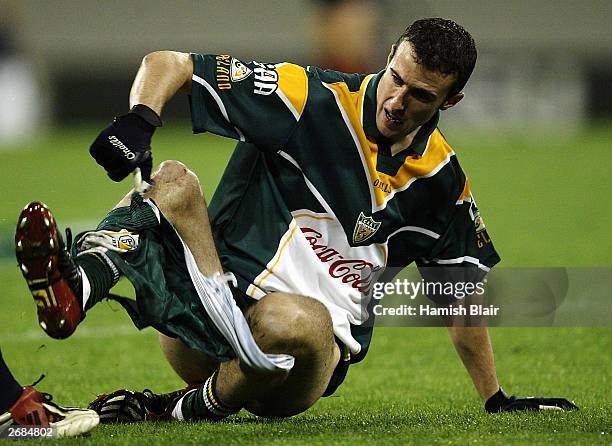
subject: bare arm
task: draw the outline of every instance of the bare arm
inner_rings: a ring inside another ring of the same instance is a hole
[[[463,327],[449,326],[448,330],[452,341],[478,392],[483,400],[487,400],[491,396],[499,390],[499,384],[497,379],[493,352],[487,327]]]
[[[130,107],[139,104],[146,105],[160,115],[165,104],[179,91],[190,92],[191,88],[191,80],[193,73],[193,64],[189,54],[171,51],[158,51],[146,55],[143,59],[132,86],[129,97]]]

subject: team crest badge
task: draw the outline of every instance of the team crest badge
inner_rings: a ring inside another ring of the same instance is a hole
[[[375,221],[372,217],[368,217],[363,214],[361,211],[358,218],[354,229],[353,238],[353,243],[359,243],[364,241],[368,239],[374,235],[381,225],[381,222]]]
[[[117,233],[117,237],[113,239],[113,245],[120,249],[123,249],[128,251],[135,250],[138,245],[139,239],[139,234],[125,233],[121,232]]]
[[[247,78],[253,71],[250,69],[240,61],[232,57],[231,63],[230,76],[232,82],[238,82],[243,80]]]

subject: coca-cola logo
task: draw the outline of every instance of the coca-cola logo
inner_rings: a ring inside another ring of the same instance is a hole
[[[301,230],[312,249],[321,262],[329,265],[328,270],[329,275],[334,278],[339,279],[344,283],[349,285],[366,295],[370,293],[372,287],[378,271],[381,270],[382,266],[374,264],[366,260],[360,259],[347,259],[337,250],[325,244],[322,233],[312,228],[304,227]]]

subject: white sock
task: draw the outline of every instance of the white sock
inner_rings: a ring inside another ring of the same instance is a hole
[[[184,417],[182,411],[182,403],[185,396],[197,390],[198,389],[193,389],[188,392],[179,399],[176,403],[174,409],[173,409],[171,414],[171,418],[180,421],[184,421]]]
[[[82,308],[83,312],[84,312],[91,293],[91,287],[90,282],[83,268],[79,266],[79,270],[81,274],[82,282]]]

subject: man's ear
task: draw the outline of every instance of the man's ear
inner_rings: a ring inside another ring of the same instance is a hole
[[[465,96],[463,92],[459,92],[451,97],[446,99],[444,103],[440,106],[440,110],[446,110],[452,107],[462,100]]]
[[[390,52],[387,59],[387,66],[388,66],[394,55],[397,49],[397,45],[395,44],[394,43],[391,47]]]

